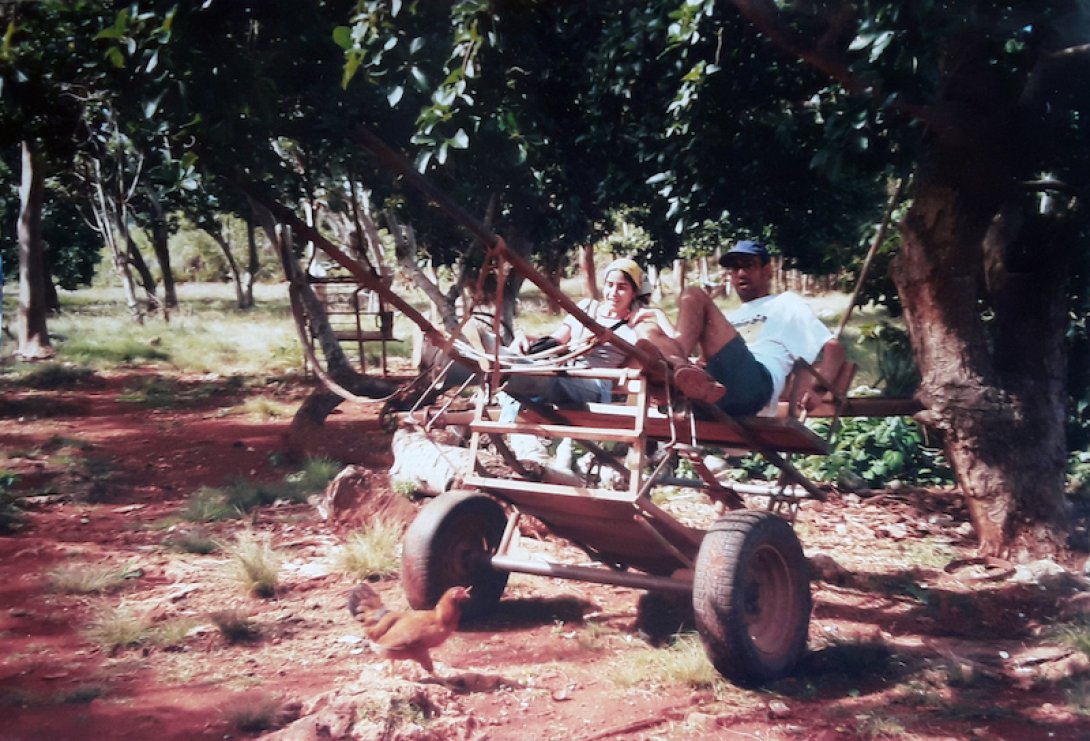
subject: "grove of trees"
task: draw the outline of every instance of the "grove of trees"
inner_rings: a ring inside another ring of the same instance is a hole
[[[407,3],[396,0],[133,2],[43,0],[0,5],[0,167],[5,257],[19,245],[19,354],[49,355],[43,233],[78,212],[94,230],[71,228],[71,242],[50,238],[49,271],[70,276],[81,244],[106,244],[136,318],[160,301],[171,304],[169,237],[180,215],[212,230],[229,213],[277,238],[277,223],[319,231],[358,274],[374,267],[346,235],[374,235],[376,221],[411,226],[414,249],[469,276],[484,254],[468,236],[359,144],[373,133],[414,160],[418,170],[523,255],[554,275],[622,213],[652,237],[637,258],[658,265],[713,248],[720,239],[758,235],[801,269],[826,270],[856,265],[894,182],[907,182],[898,233],[878,262],[888,268],[865,293],[903,315],[919,369],[926,424],[940,431],[985,553],[1062,548],[1069,516],[1064,475],[1068,452],[1087,442],[1086,250],[1090,147],[1090,10],[1080,0],[971,0],[867,1],[677,0],[566,2],[507,0]],[[165,291],[161,299],[131,235],[136,227],[150,234]],[[234,269],[242,292],[254,262]]]

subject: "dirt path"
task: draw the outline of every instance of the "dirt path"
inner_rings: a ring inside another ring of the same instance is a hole
[[[969,563],[947,574],[945,564],[972,555],[972,544],[959,500],[954,492],[898,492],[865,500],[849,495],[803,509],[797,528],[808,555],[827,554],[843,569],[816,583],[809,656],[793,677],[756,692],[720,683],[694,687],[647,666],[677,651],[651,647],[635,628],[638,593],[620,588],[513,576],[498,613],[466,627],[434,653],[449,684],[428,680],[408,664],[389,671],[362,644],[344,606],[351,582],[332,567],[345,533],[333,531],[308,504],[276,505],[259,509],[245,522],[287,555],[280,591],[273,600],[250,598],[227,574],[225,556],[180,553],[169,545],[179,532],[178,513],[200,486],[220,486],[237,477],[278,480],[290,469],[279,465],[286,422],[258,422],[224,411],[256,392],[207,379],[184,379],[187,388],[213,387],[181,406],[153,408],[118,400],[137,378],[117,375],[68,391],[40,392],[6,389],[0,403],[0,467],[19,474],[18,492],[35,495],[24,529],[0,542],[0,739],[223,739],[261,736],[239,728],[242,709],[276,705],[285,737],[405,738],[580,739],[1089,738],[1090,698],[1086,656],[1051,638],[1061,610],[1078,610],[1077,584],[1066,576],[1026,583]],[[357,408],[332,416],[314,453],[370,468],[376,495],[388,491],[389,441],[370,409]],[[188,620],[188,636],[165,647],[154,644],[106,652],[87,634],[97,617],[118,606],[166,625]],[[52,591],[48,574],[61,566],[102,563],[123,567],[133,578],[107,596]],[[231,609],[250,618],[260,635],[254,642],[228,644],[208,616]],[[233,519],[209,526],[210,535],[228,540],[244,525]],[[297,401],[304,391],[286,384],[259,391]],[[396,580],[375,585],[392,605],[403,600]],[[568,547],[557,542],[527,541],[544,552]]]

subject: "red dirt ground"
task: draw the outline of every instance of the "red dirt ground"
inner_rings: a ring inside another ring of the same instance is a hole
[[[343,738],[599,739],[1090,738],[1090,693],[1086,657],[1053,638],[1059,612],[1079,608],[1075,580],[1024,584],[972,568],[942,570],[948,560],[971,557],[973,545],[956,492],[891,492],[867,499],[835,493],[827,504],[805,506],[796,526],[808,555],[827,553],[846,571],[815,583],[810,654],[791,678],[755,692],[725,685],[693,688],[645,669],[635,684],[622,682],[636,658],[662,656],[636,632],[637,592],[621,588],[514,576],[496,615],[467,626],[434,653],[451,685],[440,685],[406,664],[388,672],[362,645],[344,604],[351,581],[328,566],[346,535],[323,522],[311,505],[283,504],[258,509],[245,521],[288,555],[280,592],[269,601],[247,596],[223,572],[224,556],[183,554],[168,547],[180,526],[174,518],[200,486],[220,486],[237,477],[276,481],[293,469],[279,464],[287,422],[258,422],[224,412],[250,394],[300,400],[307,389],[287,382],[258,389],[232,387],[221,379],[177,379],[191,389],[218,387],[222,392],[191,395],[185,405],[152,409],[117,398],[148,372],[95,378],[73,389],[46,392],[6,388],[0,398],[0,468],[18,473],[17,493],[32,496],[23,529],[0,539],[0,741],[36,739],[216,739],[257,737],[261,732],[238,730],[237,709],[272,700],[285,708],[284,725],[301,713]],[[375,495],[388,494],[389,436],[378,427],[374,408],[346,408],[332,416],[310,452],[370,469]],[[85,632],[104,605],[121,605],[164,622],[185,617],[205,626],[174,645],[103,650]],[[106,595],[75,595],[51,590],[49,571],[74,562],[125,565],[134,576],[122,590]],[[257,642],[230,645],[207,623],[210,612],[243,610],[261,630]],[[207,527],[226,541],[244,525],[234,519]],[[404,603],[394,579],[375,585],[389,603]],[[316,738],[318,732],[300,720],[279,737]],[[337,726],[345,707],[376,723]],[[544,551],[567,548],[564,543],[529,541]]]

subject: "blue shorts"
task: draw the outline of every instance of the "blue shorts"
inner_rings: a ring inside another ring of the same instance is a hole
[[[717,404],[722,410],[734,416],[747,416],[756,414],[770,403],[774,385],[766,367],[756,360],[740,335],[734,338],[712,357],[707,360],[706,369],[709,374],[726,387],[726,394]]]

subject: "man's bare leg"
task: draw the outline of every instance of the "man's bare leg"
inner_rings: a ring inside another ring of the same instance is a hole
[[[642,338],[636,345],[652,355],[661,354],[675,370],[674,382],[683,393],[691,398],[711,403],[718,401],[726,392],[726,388],[705,371],[689,362],[689,356],[698,345],[704,358],[711,357],[737,336],[737,332],[705,291],[695,287],[690,287],[684,290],[679,300],[678,318],[676,324],[676,337],[670,338],[655,325],[640,331]]]

